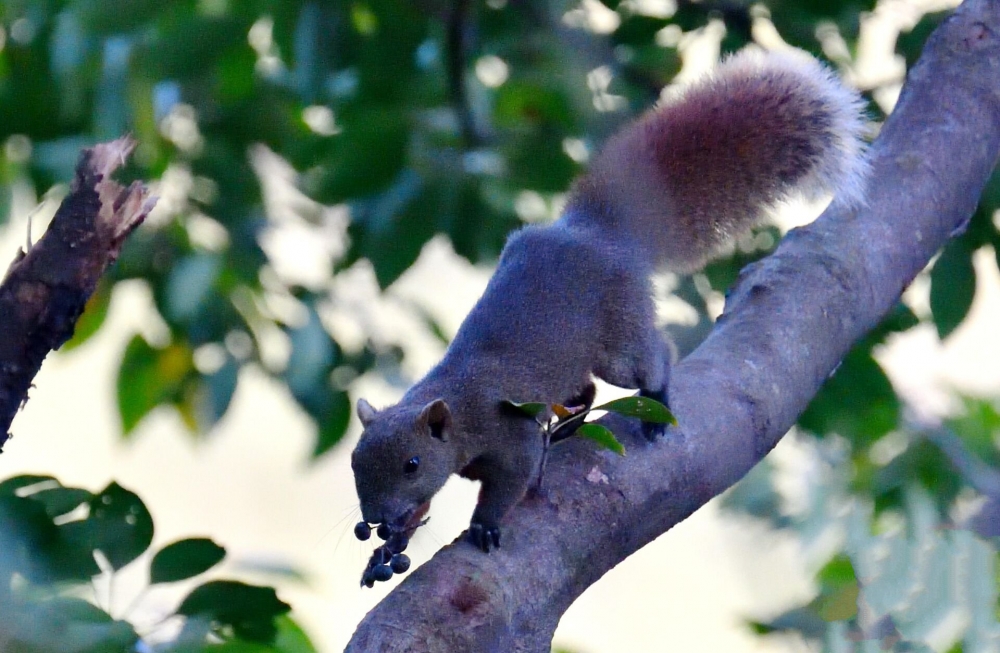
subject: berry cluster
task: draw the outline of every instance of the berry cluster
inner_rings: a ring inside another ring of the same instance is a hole
[[[375,549],[367,564],[361,580],[361,584],[370,588],[378,581],[382,582],[390,580],[394,573],[399,574],[405,573],[410,568],[410,558],[403,553],[408,545],[409,537],[413,529],[404,528],[400,530],[396,530],[384,523],[377,526],[376,535],[386,543]],[[367,541],[371,535],[371,528],[369,524],[363,521],[355,525],[354,534],[361,541]]]

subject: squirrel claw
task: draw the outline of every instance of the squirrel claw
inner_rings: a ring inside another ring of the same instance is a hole
[[[491,548],[500,549],[500,530],[498,526],[487,526],[481,523],[473,522],[469,528],[467,538],[469,542],[486,553],[490,552]]]
[[[643,422],[642,425],[642,431],[644,436],[649,442],[654,443],[659,439],[665,436],[666,432],[666,425],[661,423]]]

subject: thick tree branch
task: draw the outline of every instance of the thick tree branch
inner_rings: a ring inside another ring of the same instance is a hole
[[[26,253],[19,251],[0,287],[0,450],[9,437],[8,430],[19,408],[26,400],[31,382],[49,351],[56,349],[72,336],[75,324],[102,274],[117,258],[124,240],[143,220],[155,203],[145,186],[136,181],[126,189],[109,178],[110,174],[122,164],[136,145],[132,138],[125,137],[83,151],[70,193],[63,201],[44,236]]]
[[[775,446],[855,341],[875,325],[944,242],[969,219],[1000,152],[1000,4],[994,0],[969,0],[933,34],[872,150],[873,170],[869,207],[855,212],[833,207],[813,224],[790,233],[771,257],[745,269],[710,337],[674,369],[670,399],[681,426],[663,444],[645,445],[632,422],[608,419],[630,452],[622,459],[577,440],[555,448],[547,469],[545,497],[525,501],[506,519],[503,550],[486,555],[461,542],[444,548],[371,611],[357,629],[348,651],[547,651],[560,616],[579,595],[607,571],[737,481]]]

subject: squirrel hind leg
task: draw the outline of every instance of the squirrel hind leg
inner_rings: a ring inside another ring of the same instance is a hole
[[[676,350],[672,342],[655,327],[649,327],[638,337],[633,333],[633,338],[626,338],[622,341],[631,344],[626,350],[609,354],[606,361],[595,370],[595,374],[600,378],[615,386],[626,388],[638,388],[641,396],[650,398],[669,406],[669,380],[671,368],[676,356]],[[650,441],[654,441],[663,436],[667,427],[663,424],[644,422],[642,426],[645,437]]]

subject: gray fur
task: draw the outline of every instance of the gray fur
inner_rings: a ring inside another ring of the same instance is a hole
[[[859,104],[856,95],[838,86],[819,64],[789,63],[787,57],[754,58],[748,54],[725,63],[716,77],[697,85],[678,101],[642,119],[613,139],[607,152],[575,186],[565,215],[550,227],[528,226],[511,236],[485,292],[466,319],[442,361],[394,406],[377,412],[362,399],[357,410],[366,428],[352,458],[363,517],[367,522],[402,525],[441,488],[452,472],[482,481],[481,495],[472,518],[472,534],[491,528],[499,538],[499,521],[524,495],[542,460],[543,440],[536,423],[504,406],[504,401],[562,403],[582,395],[595,376],[617,386],[640,389],[643,394],[665,400],[673,349],[656,327],[649,276],[661,264],[684,270],[704,261],[726,240],[753,226],[770,206],[797,190],[812,195],[820,185],[830,191],[842,187],[856,201],[861,183]],[[718,131],[698,110],[702,105],[725,107],[729,89],[738,88],[739,124]],[[714,156],[722,158],[706,178],[692,172],[675,148],[701,154],[699,164]],[[769,127],[775,133],[749,135],[740,125]],[[404,473],[405,464],[416,456],[420,463],[416,472]],[[740,161],[728,160],[732,150],[740,150]],[[709,179],[716,188],[700,188]],[[712,138],[730,141],[697,143]]]

